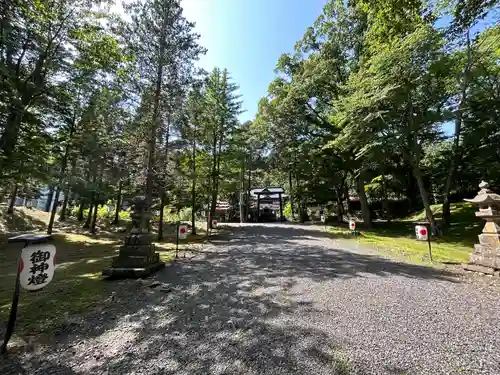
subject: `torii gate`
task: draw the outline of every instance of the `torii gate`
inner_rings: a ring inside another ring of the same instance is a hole
[[[264,188],[251,189],[251,193],[257,195],[257,221],[260,222],[260,206],[261,196],[264,195],[268,199],[279,199],[280,213],[280,221],[283,221],[284,218],[283,213],[283,197],[284,189],[280,187],[266,187]]]

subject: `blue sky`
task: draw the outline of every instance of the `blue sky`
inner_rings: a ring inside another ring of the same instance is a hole
[[[301,39],[307,27],[311,26],[320,14],[328,0],[183,0],[184,14],[188,20],[196,22],[196,30],[201,36],[201,44],[209,50],[199,63],[204,68],[209,71],[214,67],[227,68],[233,79],[240,87],[245,112],[240,117],[241,121],[251,120],[255,116],[259,99],[266,94],[268,85],[275,77],[274,69],[281,53],[291,52],[296,42]],[[493,17],[489,17],[475,26],[475,32],[493,24]],[[437,25],[443,26],[450,20],[442,19]]]
[[[239,85],[245,111],[240,117],[241,121],[254,119],[259,99],[266,94],[268,85],[275,77],[274,70],[279,57],[282,53],[291,52],[296,41],[301,39],[307,27],[311,26],[320,14],[327,0],[183,0],[184,15],[188,20],[196,22],[196,30],[201,36],[200,42],[208,51],[199,64],[208,71],[216,66],[228,69],[235,83]]]
[[[196,31],[201,35],[200,44],[209,50],[199,63],[202,67],[209,71],[216,67],[228,69],[235,83],[239,84],[245,112],[239,117],[241,121],[252,120],[256,114],[259,99],[266,94],[268,85],[275,77],[274,70],[279,57],[283,53],[291,52],[296,42],[301,39],[307,27],[311,26],[320,14],[328,0],[182,0],[184,14],[187,19],[196,23]],[[494,17],[490,17],[476,26],[475,30],[481,30],[493,23]],[[448,20],[443,19],[438,22],[438,26],[444,26]],[[117,0],[115,10],[121,8],[120,3],[124,0]]]

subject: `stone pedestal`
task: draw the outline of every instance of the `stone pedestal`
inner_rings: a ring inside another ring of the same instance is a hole
[[[475,244],[473,252],[470,257],[470,262],[477,265],[494,269],[500,269],[500,213],[499,209],[500,205],[500,196],[490,191],[486,182],[482,182],[479,186],[481,189],[476,197],[472,199],[465,200],[479,206],[479,210],[475,215],[487,221],[481,234],[478,236],[479,240],[479,244]]]
[[[151,217],[151,213],[147,211],[143,199],[136,201],[133,207],[133,213],[131,214],[132,222],[132,229],[129,234],[125,239],[125,243],[120,248],[118,256],[114,258],[111,267],[103,270],[103,275],[112,277],[129,278],[137,278],[147,276],[157,271],[165,266],[165,263],[160,260],[159,254],[155,252],[152,235],[149,231],[149,225]]]

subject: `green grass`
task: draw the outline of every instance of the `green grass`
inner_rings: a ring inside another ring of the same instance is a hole
[[[59,326],[63,317],[80,314],[96,307],[101,301],[109,296],[115,287],[115,283],[104,281],[101,276],[102,270],[110,265],[113,256],[117,255],[119,247],[122,243],[121,239],[95,239],[84,235],[66,234],[56,234],[54,239],[54,243],[57,249],[57,264],[53,281],[45,288],[36,292],[21,291],[16,330],[20,335],[26,332],[35,333],[50,332]],[[19,246],[4,246],[0,252],[0,320],[7,321],[15,283],[17,260],[19,252]],[[170,243],[157,244],[156,248],[162,260],[168,264],[173,260],[175,247]]]
[[[21,291],[16,331],[20,332],[31,331],[35,333],[53,329],[65,314],[70,315],[81,313],[94,306],[106,295],[111,284],[102,282],[100,274],[103,268],[109,265],[119,246],[118,241],[106,240],[95,240],[79,235],[56,235],[54,241],[57,251],[57,265],[53,281],[45,288],[36,292]],[[0,256],[0,320],[6,321],[10,308],[10,304],[15,283],[17,259],[20,249],[18,245],[3,246]]]
[[[405,260],[415,263],[426,263],[430,262],[427,242],[415,240],[413,221],[421,221],[425,219],[425,212],[420,212],[394,223],[374,223],[373,229],[365,230],[360,223],[358,227],[361,233],[359,237],[360,243],[373,246],[383,253],[396,258]],[[443,236],[432,240],[432,252],[434,261],[440,263],[467,263],[474,244],[477,240],[477,235],[481,233],[484,222],[474,216],[475,208],[467,203],[456,203],[451,205],[451,226]],[[329,229],[335,236],[346,236],[349,232],[347,228],[341,227],[333,227]],[[438,219],[442,216],[441,205],[433,205],[432,209]]]
[[[67,317],[84,313],[95,308],[116,289],[116,283],[104,281],[101,275],[103,269],[110,266],[113,257],[117,255],[119,247],[123,242],[125,233],[114,233],[101,229],[97,238],[86,234],[78,228],[74,228],[68,224],[63,233],[54,234],[54,244],[57,249],[57,263],[54,278],[48,286],[37,292],[21,291],[16,328],[16,335],[23,336],[27,334],[50,333],[64,325]],[[16,210],[15,216],[8,215],[0,211],[0,224],[4,230],[0,238],[0,321],[7,322],[14,290],[18,256],[22,246],[16,244],[7,244],[7,238],[20,232],[45,229],[42,214],[38,211]],[[173,229],[169,228],[165,230],[165,240],[160,243],[155,243],[156,251],[160,253],[160,258],[168,264],[173,261],[175,254],[175,245]],[[194,236],[189,236],[187,240],[181,240],[178,246],[182,257],[182,250],[196,248],[205,238],[204,233]],[[82,233],[68,233],[68,231],[77,230]]]
[[[476,221],[474,212],[478,210],[470,203],[464,202],[460,202],[458,203],[454,203],[450,205],[450,209],[451,217],[452,221],[456,223],[470,223]],[[401,220],[405,221],[419,221],[426,220],[425,210],[423,210]],[[436,205],[431,205],[431,209],[436,219],[442,218],[442,204],[434,204]]]

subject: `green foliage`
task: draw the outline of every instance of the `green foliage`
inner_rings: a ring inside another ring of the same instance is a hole
[[[179,212],[179,220],[184,221],[189,221],[191,220],[192,208],[190,207],[184,207],[186,208],[182,208]]]
[[[294,53],[281,55],[277,64],[278,76],[269,84],[268,95],[259,101],[259,111],[255,123],[264,129],[270,140],[269,149],[278,175],[286,171],[291,182],[292,197],[299,207],[334,202],[345,208],[348,196],[359,196],[365,220],[370,221],[365,191],[372,204],[381,201],[387,211],[387,199],[408,199],[408,207],[425,206],[427,219],[434,221],[432,202],[450,194],[464,195],[484,177],[500,186],[498,148],[493,146],[499,133],[498,103],[499,51],[498,25],[488,28],[473,36],[470,49],[462,32],[492,11],[495,2],[482,2],[472,6],[461,1],[435,3],[417,0],[407,2],[391,1],[385,3],[369,0],[345,2],[331,0],[327,3],[322,14],[297,44]],[[453,15],[452,28],[438,30],[435,20],[444,14]],[[457,134],[449,134],[451,122],[458,126]],[[450,177],[454,183],[449,192],[446,183]],[[463,30],[457,34],[457,24]]]
[[[97,213],[100,218],[109,218],[111,214],[111,212],[107,206],[108,205],[100,205],[99,204]]]
[[[497,1],[347,1],[331,0],[291,53],[283,54],[277,61],[276,74],[254,120],[241,125],[237,119],[243,110],[237,86],[226,69],[216,67],[209,73],[197,71],[195,62],[204,51],[192,24],[184,18],[180,0],[136,1],[125,4],[127,17],[122,18],[96,11],[98,1],[6,2],[2,10],[2,37],[0,43],[0,179],[6,195],[16,188],[19,194],[31,196],[42,186],[58,187],[71,195],[71,212],[75,216],[81,203],[114,202],[144,194],[153,209],[175,206],[176,215],[165,209],[165,221],[191,220],[191,206],[197,211],[214,209],[218,200],[228,201],[236,207],[241,193],[258,186],[286,186],[298,216],[306,217],[308,204],[349,209],[348,197],[359,197],[367,222],[370,212],[367,202],[374,204],[392,199],[405,199],[410,208],[425,206],[429,220],[437,214],[431,204],[450,194],[459,199],[475,190],[479,179],[487,179],[495,187],[500,186],[500,27],[496,24],[478,32],[473,26],[493,15]],[[435,20],[443,15],[451,16],[451,27],[439,29]],[[98,217],[114,218],[103,205],[98,210]],[[128,219],[130,212],[119,212],[122,219]],[[454,124],[457,134],[449,134]],[[290,204],[284,210],[290,216]]]
[[[164,222],[173,223],[177,222],[178,221],[191,221],[191,214],[192,210],[191,207],[186,207],[174,212],[171,211],[171,208],[164,208]]]
[[[454,223],[458,223],[471,225],[478,224],[479,222],[475,215],[476,210],[477,212],[477,207],[472,206],[472,204],[464,202],[452,203],[451,212]],[[425,212],[419,211],[410,216],[403,219],[406,221],[420,221],[425,220]],[[442,218],[442,206],[437,204],[430,206],[437,218]]]
[[[123,210],[119,212],[119,219],[125,221],[129,221],[130,219],[130,213],[131,213],[130,209],[126,209],[128,210]]]

